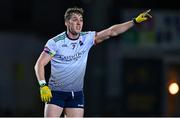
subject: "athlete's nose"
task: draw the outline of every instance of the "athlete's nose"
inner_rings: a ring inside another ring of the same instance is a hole
[[[78,20],[77,24],[80,25],[80,22],[82,21]]]

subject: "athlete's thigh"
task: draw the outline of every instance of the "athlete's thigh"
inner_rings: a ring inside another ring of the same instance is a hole
[[[62,113],[63,109],[63,108],[53,104],[45,104],[44,115],[46,117],[60,117]]]
[[[82,108],[65,108],[65,115],[68,117],[83,117],[84,113],[84,109]]]

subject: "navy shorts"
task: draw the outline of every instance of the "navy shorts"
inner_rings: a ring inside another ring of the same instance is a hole
[[[63,108],[84,108],[84,96],[83,91],[74,92],[70,92],[56,91],[52,91],[52,96],[53,96],[51,100],[48,104],[54,104]]]

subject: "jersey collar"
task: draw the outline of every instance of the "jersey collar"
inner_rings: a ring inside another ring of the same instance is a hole
[[[67,30],[65,33],[67,38],[71,40],[78,40],[80,36],[80,33],[78,37],[74,39],[69,37],[67,33]]]

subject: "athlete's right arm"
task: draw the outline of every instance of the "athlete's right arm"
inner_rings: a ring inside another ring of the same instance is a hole
[[[39,82],[40,81],[45,80],[45,75],[44,77],[45,73],[44,70],[45,66],[49,63],[52,58],[50,55],[43,51],[40,55],[36,63],[34,68],[35,70],[36,76]]]
[[[52,56],[51,56],[45,52],[43,51],[39,57],[34,67],[36,76],[40,85],[40,91],[41,99],[43,102],[47,102],[50,101],[50,100],[52,96],[51,91],[47,85],[46,86],[45,77],[45,66],[49,63],[52,58]]]

